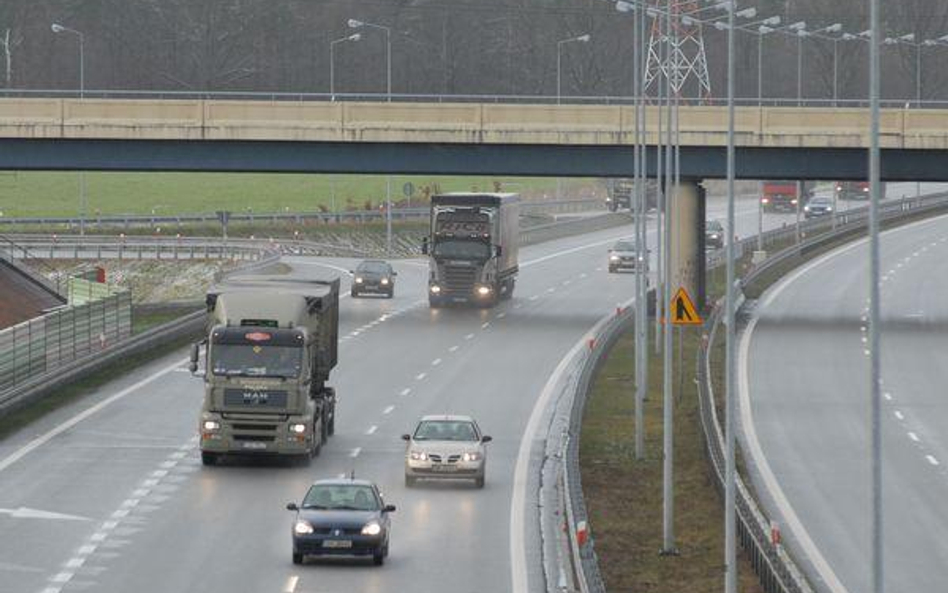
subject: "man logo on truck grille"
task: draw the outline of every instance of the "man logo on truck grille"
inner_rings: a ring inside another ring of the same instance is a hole
[[[252,405],[265,405],[268,403],[269,395],[267,392],[244,391],[243,395],[243,400],[245,404]]]

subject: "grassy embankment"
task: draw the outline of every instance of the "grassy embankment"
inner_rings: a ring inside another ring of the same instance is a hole
[[[161,215],[214,212],[220,210],[247,213],[298,212],[335,209],[339,211],[371,209],[385,201],[387,177],[378,175],[344,175],[227,173],[155,173],[87,172],[85,178],[88,215],[151,214]],[[74,216],[78,214],[79,174],[74,172],[10,172],[0,174],[0,212],[7,217],[50,216]],[[429,193],[440,191],[494,191],[496,182],[502,191],[518,192],[526,196],[555,195],[556,180],[543,178],[479,177],[461,176],[427,177],[392,175],[391,187],[393,201],[404,201],[403,185],[413,183],[415,203]],[[590,179],[564,181],[563,190],[568,191],[594,184]]]

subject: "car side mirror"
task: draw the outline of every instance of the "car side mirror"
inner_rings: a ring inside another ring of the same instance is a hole
[[[354,275],[355,274],[354,270],[348,270],[348,272],[350,275]]]
[[[298,505],[296,503],[290,502],[291,503],[287,503],[286,508],[287,510],[292,511],[298,511],[299,509]]]
[[[495,248],[495,254],[498,258],[502,255],[503,249],[501,245],[496,245]]]
[[[421,249],[421,253],[425,255],[428,255],[429,251],[429,240],[426,236],[422,241]]]
[[[483,443],[487,443],[492,441],[493,440],[491,436],[487,435],[483,435],[485,436],[482,436],[481,441]]]
[[[383,513],[389,513],[397,511],[395,505],[385,505],[382,510]]]
[[[410,441],[411,439],[411,435],[409,434],[403,434],[402,436],[401,434],[401,439],[405,441]]]
[[[196,373],[198,369],[199,355],[199,345],[196,343],[191,345],[190,355],[189,370],[192,374]]]
[[[390,275],[394,277],[399,275],[398,274],[396,271],[392,271]]]

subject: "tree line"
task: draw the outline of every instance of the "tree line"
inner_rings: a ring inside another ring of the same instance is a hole
[[[60,23],[82,33],[86,90],[144,90],[148,91],[329,93],[330,81],[330,42],[356,33],[346,22],[352,18],[391,28],[392,91],[399,94],[553,96],[556,92],[558,41],[588,33],[591,41],[561,45],[562,95],[628,97],[632,87],[632,18],[602,0],[4,0],[0,5],[0,88],[40,90],[79,89],[78,37],[71,33],[53,33],[51,23]],[[798,51],[802,51],[802,97],[832,98],[835,59],[840,99],[864,98],[868,84],[868,44],[863,41],[832,41],[809,36],[800,44],[795,36],[778,31],[763,37],[763,97],[796,98]],[[921,65],[921,96],[927,100],[946,99],[948,76],[940,66],[948,57],[948,47],[895,44],[883,48],[883,97],[891,99],[914,99],[916,66]],[[362,28],[360,40],[335,45],[335,88],[338,93],[384,93],[386,89],[386,34],[378,28]],[[804,20],[811,31],[837,22],[854,35],[868,28],[868,0],[757,0],[738,4],[758,7],[758,19],[779,14],[783,24]],[[916,42],[948,35],[948,3],[943,0],[902,0],[884,3],[884,30],[890,37],[914,33]],[[738,34],[737,95],[749,98],[757,97],[758,36],[743,30]],[[726,32],[709,25],[703,30],[713,98],[721,98],[725,87]],[[703,19],[724,14],[705,10]]]

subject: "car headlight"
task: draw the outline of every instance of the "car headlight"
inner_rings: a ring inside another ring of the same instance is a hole
[[[617,255],[611,255],[610,257],[610,261],[619,261],[620,259],[621,258]]]
[[[796,205],[798,202],[798,200],[796,199],[792,199],[791,202],[792,205]]]
[[[361,531],[361,535],[368,535],[372,536],[377,535],[381,532],[381,525],[376,521],[370,521],[364,525]]]
[[[441,291],[441,287],[437,285],[431,285],[430,288],[430,292],[433,294],[439,294]]]
[[[312,534],[314,530],[312,525],[307,521],[302,520],[298,520],[294,525],[294,533],[300,535]]]
[[[827,207],[826,210],[828,212],[832,212],[833,210],[833,208],[831,207]]]
[[[383,285],[388,285],[390,281],[389,280],[388,278],[382,278],[380,282]]]
[[[466,462],[470,462],[477,461],[481,459],[481,452],[467,452],[462,455],[462,460]]]
[[[477,293],[482,296],[486,296],[486,295],[490,294],[491,290],[490,286],[482,285],[478,287],[477,288]]]
[[[428,458],[427,454],[423,451],[410,451],[410,459],[415,460],[426,461]]]
[[[709,236],[713,239],[718,239],[719,237],[719,235],[717,233],[713,233]]]
[[[805,206],[804,209],[804,211],[809,212],[811,209],[811,207],[809,206]]]
[[[301,434],[306,432],[306,425],[302,423],[295,423],[289,425],[289,431],[297,434]]]
[[[219,430],[221,426],[219,422],[214,420],[205,420],[203,423],[203,430],[210,432]]]
[[[354,282],[355,280],[355,283],[359,284],[363,283],[363,278],[361,277],[355,277]]]

